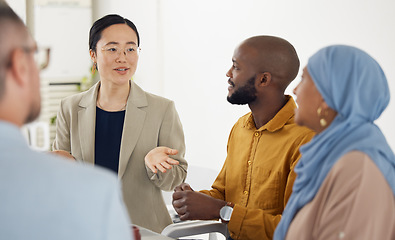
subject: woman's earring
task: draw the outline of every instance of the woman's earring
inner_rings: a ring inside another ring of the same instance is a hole
[[[320,123],[321,127],[325,127],[327,125],[327,121],[324,119],[325,118],[321,116],[322,111],[322,107],[319,107],[317,110],[317,114],[319,118],[320,116]]]
[[[96,70],[97,70],[97,63],[95,62],[93,62],[93,65],[91,69],[92,73],[92,75],[94,75]]]

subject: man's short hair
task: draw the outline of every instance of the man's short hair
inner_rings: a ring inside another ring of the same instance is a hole
[[[4,94],[5,88],[5,79],[6,71],[9,66],[10,62],[10,54],[12,50],[9,46],[9,42],[11,41],[8,39],[16,36],[11,36],[8,33],[11,28],[16,28],[20,27],[21,29],[25,27],[24,23],[21,19],[5,1],[0,0],[0,54],[0,100]]]

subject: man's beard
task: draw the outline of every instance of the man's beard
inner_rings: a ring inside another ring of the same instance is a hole
[[[255,77],[255,76],[247,80],[246,84],[238,89],[231,95],[227,97],[228,102],[232,103],[230,104],[234,104],[241,105],[248,104],[256,99],[256,98]]]

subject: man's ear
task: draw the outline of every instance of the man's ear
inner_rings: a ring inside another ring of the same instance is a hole
[[[12,51],[10,59],[10,65],[9,70],[13,76],[13,78],[15,81],[17,85],[23,86],[29,78],[29,66],[28,55],[21,49],[18,48],[13,51]]]
[[[257,76],[259,79],[259,86],[266,86],[270,84],[271,80],[272,77],[270,72],[261,72],[263,73],[259,73]]]

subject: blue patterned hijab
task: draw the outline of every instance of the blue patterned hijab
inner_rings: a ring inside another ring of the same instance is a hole
[[[380,130],[374,123],[388,105],[390,96],[387,80],[379,64],[365,52],[354,47],[339,45],[335,45],[321,49],[308,60],[307,69],[320,93],[328,105],[338,113],[328,128],[314,137],[311,141],[300,148],[301,158],[295,169],[297,176],[293,188],[293,192],[284,211],[282,218],[275,232],[274,239],[279,240],[285,238],[290,224],[297,212],[314,198],[326,176],[338,159],[350,151],[357,150],[365,153],[371,158],[382,173],[395,195],[395,157],[385,138]]]

